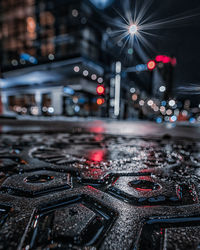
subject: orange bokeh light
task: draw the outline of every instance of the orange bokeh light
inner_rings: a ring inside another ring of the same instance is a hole
[[[98,105],[101,105],[105,102],[103,98],[98,98],[96,102]]]
[[[36,25],[35,21],[33,17],[28,17],[27,20],[27,31],[30,33],[34,33],[36,29]]]

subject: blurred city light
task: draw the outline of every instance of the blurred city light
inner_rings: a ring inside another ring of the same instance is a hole
[[[156,65],[155,61],[154,60],[150,60],[147,64],[148,71],[149,69],[150,71],[155,69]]]
[[[103,83],[103,79],[104,78],[100,77],[97,79],[98,83],[102,84]]]
[[[38,62],[38,60],[34,57],[26,53],[22,53],[21,55],[20,53],[20,60],[22,60],[27,61],[33,64],[37,64]]]
[[[186,110],[184,110],[181,112],[183,116],[187,116],[188,115],[188,111]]]
[[[64,90],[64,93],[71,95],[73,95],[75,93],[73,89],[69,87],[64,87],[63,92]]]
[[[73,17],[77,17],[79,14],[79,13],[77,9],[73,9],[72,11],[72,15]]]
[[[155,59],[157,62],[163,62],[163,60],[164,56],[162,55],[157,55]]]
[[[143,106],[145,102],[143,101],[145,100],[140,100],[139,103],[140,106]]]
[[[115,79],[115,93],[114,97],[115,95],[114,108],[114,114],[115,116],[119,116],[120,112],[120,105],[121,89],[121,75],[122,65],[121,61],[117,61],[115,65],[115,74],[116,72]]]
[[[76,105],[74,108],[74,110],[77,114],[80,110],[80,106]]]
[[[79,99],[78,98],[77,96],[73,96],[73,100],[72,98],[73,102],[73,103],[77,104]]]
[[[53,113],[54,112],[54,108],[53,107],[49,107],[48,110],[49,113]]]
[[[116,62],[116,72],[118,75],[121,71],[121,62],[117,61],[119,62]]]
[[[170,100],[169,102],[169,106],[173,107],[176,103],[175,102],[174,100]]]
[[[135,88],[130,88],[130,92],[133,93],[135,93],[136,89],[135,91]]]
[[[161,117],[157,117],[156,120],[157,123],[162,123],[162,118]]]
[[[166,91],[166,87],[164,86],[160,86],[159,91],[161,92],[165,92]]]
[[[169,110],[166,110],[166,113],[169,117],[172,113],[172,110],[171,109],[167,109]]]
[[[100,95],[104,94],[105,90],[104,86],[100,85],[98,87],[97,85],[96,91],[98,95]]]
[[[177,121],[177,118],[174,114],[172,117],[171,115],[170,121],[173,122]]]
[[[138,97],[138,95],[137,94],[133,94],[132,96],[132,100],[135,101],[137,101]]]
[[[56,57],[52,54],[49,54],[48,56],[49,60],[54,60],[55,58]]]
[[[131,26],[130,24],[129,30],[129,34],[133,35],[136,34],[137,30],[138,32],[138,28],[136,24],[132,24]]]
[[[89,72],[86,70],[84,70],[83,73],[84,76],[88,76]]]
[[[141,72],[142,71],[146,71],[148,69],[146,64],[138,64],[140,65],[136,65],[135,69],[136,67],[136,71]]]
[[[166,111],[165,107],[163,106],[160,107],[160,112],[162,113]]]
[[[131,48],[128,49],[128,54],[131,55],[133,54],[133,49]]]
[[[74,69],[74,70],[76,73],[80,71],[80,70],[79,66],[75,66]]]
[[[158,62],[165,64],[171,63],[172,66],[176,66],[177,62],[176,58],[175,57],[171,57],[164,55],[157,55],[155,59],[157,63]]]
[[[39,113],[39,111],[38,107],[31,107],[31,113],[32,115],[36,115],[36,117]]]
[[[190,123],[195,123],[196,121],[197,120],[193,117],[192,116],[189,120]]]
[[[162,101],[161,104],[162,106],[166,106],[167,102],[166,104],[166,101]]]
[[[96,80],[97,78],[96,74],[92,74],[91,77],[92,80]]]
[[[153,108],[154,111],[157,112],[159,111],[158,105],[157,107],[156,104]]]
[[[99,105],[101,105],[106,101],[102,98],[97,98],[96,104],[97,103]]]
[[[148,100],[147,104],[148,106],[152,106],[154,104],[153,100]]]

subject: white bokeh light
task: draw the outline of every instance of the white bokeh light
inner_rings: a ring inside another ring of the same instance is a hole
[[[165,92],[166,91],[166,87],[164,86],[160,86],[159,91],[161,92]]]
[[[136,24],[133,24],[129,26],[129,33],[132,35],[136,34],[136,33],[138,30],[138,28]]]
[[[170,100],[169,102],[169,106],[173,107],[176,103],[175,104],[175,100]]]

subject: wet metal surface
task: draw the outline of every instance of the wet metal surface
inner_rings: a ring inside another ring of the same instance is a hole
[[[49,131],[28,131],[19,133],[13,130],[1,133],[0,140],[0,249],[141,249],[200,249],[200,214],[199,199],[200,177],[200,143],[193,133],[192,138],[184,137],[184,129],[181,136],[171,136],[167,130],[160,133],[152,133],[152,136],[136,136],[136,132],[132,134],[118,133],[113,129],[112,134],[107,130],[91,126],[90,130],[81,130],[66,129],[67,132],[61,132],[55,128],[53,133]]]

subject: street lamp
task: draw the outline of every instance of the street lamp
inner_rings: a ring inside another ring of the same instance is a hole
[[[136,34],[136,33],[138,30],[138,28],[136,24],[133,24],[129,26],[129,34],[132,35]]]

